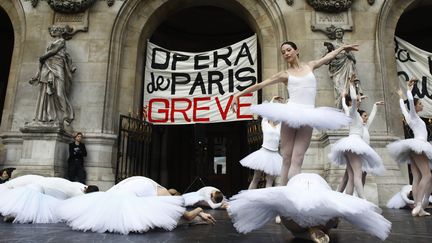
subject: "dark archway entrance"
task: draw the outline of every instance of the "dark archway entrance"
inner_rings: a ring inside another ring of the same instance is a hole
[[[151,171],[149,176],[167,187],[173,187],[182,192],[198,189],[201,185],[199,178],[207,185],[211,185],[220,188],[226,195],[231,195],[247,187],[249,171],[241,167],[238,161],[250,151],[247,139],[247,122],[242,122],[164,126],[153,126],[152,141]],[[171,15],[159,26],[150,38],[151,42],[171,50],[195,52],[206,51],[230,45],[253,35],[254,33],[247,23],[233,13],[222,8],[207,6],[200,6],[184,9]],[[194,181],[199,183],[190,186]]]
[[[399,37],[421,49],[432,53],[432,22],[430,19],[430,14],[432,11],[432,4],[425,1],[418,1],[419,4],[415,3],[411,4],[410,7],[406,9],[400,18],[397,24],[395,35]]]
[[[1,122],[5,98],[8,81],[9,73],[11,62],[14,44],[14,34],[12,25],[11,21],[5,11],[0,7],[0,51],[1,55],[0,62],[0,124]]]

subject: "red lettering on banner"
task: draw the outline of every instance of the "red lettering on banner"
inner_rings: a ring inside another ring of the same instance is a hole
[[[185,120],[185,121],[189,122],[191,121],[189,117],[187,116],[186,111],[188,111],[191,107],[192,105],[190,100],[186,98],[173,98],[171,101],[172,106],[171,111],[171,122],[174,122],[174,117],[175,119],[174,113],[178,112],[182,114]],[[186,102],[188,107],[180,109],[176,109],[176,103],[180,103],[178,102]]]
[[[200,97],[198,98],[194,98],[193,101],[193,121],[198,122],[207,122],[210,120],[207,116],[207,118],[198,118],[197,115],[197,111],[200,110],[210,110],[210,107],[208,106],[202,107],[198,107],[198,102],[203,101],[210,101],[211,99],[211,97]]]
[[[151,99],[149,102],[148,114],[148,118],[149,122],[153,122],[156,123],[160,122],[161,123],[166,123],[168,120],[169,102],[167,99],[163,99],[157,98],[155,99]],[[153,119],[152,115],[153,107],[153,103],[157,103],[158,102],[163,103],[165,107],[165,108],[158,109],[157,112],[158,113],[164,114],[164,119]]]
[[[217,97],[215,97],[215,100],[218,107],[220,113],[223,120],[226,120],[226,118],[230,109],[229,109],[231,105],[233,98],[233,96],[231,95],[224,110],[222,110],[222,109],[219,98]]]
[[[239,97],[238,101],[237,110],[237,118],[240,119],[253,119],[253,115],[243,115],[240,113],[241,107],[250,107],[251,105],[251,103],[241,103],[241,97],[250,97],[254,95],[251,93],[247,94],[246,94],[240,97]]]
[[[212,97],[196,97],[192,99],[186,98],[171,98],[173,99],[158,98],[150,99],[147,108],[142,111],[147,114],[148,121],[152,123],[176,123],[175,114],[179,113],[183,116],[184,122],[188,123],[193,122],[210,122],[209,112],[199,112],[202,111],[211,111],[211,105],[204,105],[203,102],[212,103]],[[224,105],[219,97],[214,97],[218,112],[223,121],[227,120],[227,118],[230,112],[230,107],[233,101],[234,96],[230,96]],[[239,119],[251,119],[254,117],[250,114],[246,115],[242,114],[240,110],[253,105],[250,103],[241,102],[243,97],[250,97],[254,94],[247,94],[239,98],[237,107],[236,118]],[[181,122],[181,118],[176,122]],[[160,108],[154,108],[156,107],[162,107]]]

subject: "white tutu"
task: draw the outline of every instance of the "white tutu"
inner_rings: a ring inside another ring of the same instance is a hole
[[[320,130],[331,129],[338,129],[348,125],[351,119],[338,109],[327,107],[320,107],[316,108],[311,106],[292,103],[289,102],[285,104],[275,103],[266,103],[251,106],[251,111],[272,121],[278,121],[283,122],[294,128],[298,128],[302,126],[309,126]]]
[[[336,218],[342,218],[354,225],[383,240],[388,236],[392,224],[380,214],[381,210],[372,203],[365,200],[331,190],[327,183],[317,174],[302,173],[295,176],[288,182],[287,186],[258,189],[244,191],[232,197],[229,203],[228,212],[234,223],[234,227],[241,233],[247,233],[261,227],[269,221],[274,219],[278,215],[285,217],[292,220],[303,227],[311,227],[325,224],[331,219]]]
[[[241,165],[248,168],[256,170],[263,171],[267,174],[271,175],[276,176],[280,175],[282,163],[282,158],[278,151],[272,151],[261,147],[260,149],[250,154],[244,158],[240,161]]]
[[[347,161],[345,154],[347,152],[351,152],[356,154],[360,156],[362,160],[363,171],[370,172],[377,175],[382,175],[385,171],[381,157],[358,135],[351,135],[341,139],[332,145],[331,151],[328,156],[333,163],[337,165],[346,165]]]
[[[387,208],[398,209],[405,207],[407,204],[403,199],[401,193],[402,192],[397,192],[388,202],[386,206]]]
[[[389,153],[394,160],[400,164],[403,163],[410,163],[411,161],[410,157],[410,153],[413,152],[417,154],[421,154],[424,153],[428,158],[430,162],[429,163],[431,166],[432,154],[432,146],[429,142],[413,138],[411,139],[399,140],[391,143],[387,145],[387,150],[388,148]]]
[[[12,216],[16,219],[12,222],[17,223],[56,223],[61,221],[57,216],[55,210],[62,201],[49,195],[44,194],[42,188],[34,184],[31,184],[26,186],[10,189],[2,190],[0,200],[0,213],[5,216]]]
[[[109,192],[96,192],[68,199],[64,201],[58,210],[58,215],[71,227],[75,230],[90,231],[102,233],[107,232],[126,234],[130,232],[145,232],[154,228],[162,228],[166,230],[170,230],[174,229],[185,210],[182,197],[172,196],[138,197],[132,193],[119,190],[113,190]]]

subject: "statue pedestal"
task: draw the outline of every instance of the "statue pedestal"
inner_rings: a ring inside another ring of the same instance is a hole
[[[34,122],[25,124],[25,126],[19,129],[22,133],[22,153],[20,159],[16,165],[18,174],[37,174],[47,176],[53,176],[64,177],[66,173],[67,168],[68,148],[68,144],[72,141],[70,133],[66,131],[62,125],[51,123],[44,123]]]

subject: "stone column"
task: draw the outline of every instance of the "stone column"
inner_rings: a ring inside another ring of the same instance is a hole
[[[71,142],[71,134],[65,131],[62,126],[26,125],[19,130],[22,132],[22,150],[20,159],[16,162],[15,166],[17,170],[16,176],[27,174],[37,174],[47,176],[65,177],[67,168],[68,148],[68,143]]]

